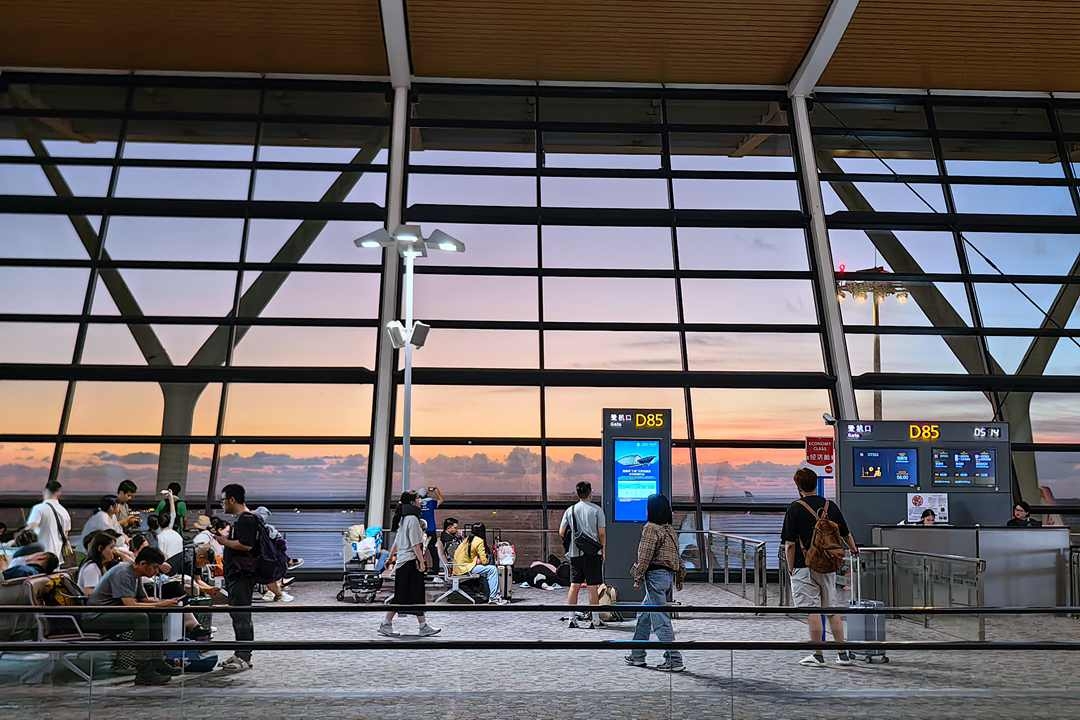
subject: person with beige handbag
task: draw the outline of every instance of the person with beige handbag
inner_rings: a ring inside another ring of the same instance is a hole
[[[62,497],[62,485],[56,481],[48,481],[43,492],[43,501],[32,508],[25,527],[36,532],[38,540],[42,545],[45,552],[50,552],[60,559],[62,567],[73,567],[77,565],[77,557],[69,539],[71,528],[71,517],[60,501]]]

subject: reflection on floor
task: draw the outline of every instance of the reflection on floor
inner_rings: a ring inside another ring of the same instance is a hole
[[[258,652],[252,672],[230,676],[214,673],[188,676],[163,688],[134,688],[128,678],[110,677],[100,670],[108,661],[99,656],[93,688],[60,673],[40,684],[23,684],[17,679],[41,659],[7,656],[0,660],[0,713],[31,713],[37,718],[172,718],[217,711],[235,717],[315,717],[402,719],[435,714],[472,718],[559,718],[600,716],[606,718],[790,718],[816,715],[832,718],[1017,718],[1063,718],[1080,702],[1080,671],[1071,654],[1044,652],[895,652],[888,665],[806,668],[796,664],[802,653],[761,651],[690,651],[684,654],[688,672],[676,676],[624,666],[621,649],[587,651],[424,651],[421,640],[401,639],[408,651],[321,652]],[[430,616],[446,638],[623,640],[632,636],[631,622],[597,630],[568,630],[557,613],[455,614],[434,612]],[[780,615],[686,615],[675,621],[679,639],[802,639],[807,629],[797,618]],[[294,614],[256,615],[257,639],[374,639],[377,614]],[[989,622],[988,639],[1080,639],[1080,623],[1069,618],[1013,618]],[[975,639],[976,625],[971,619],[929,629],[909,620],[890,620],[890,639]],[[681,603],[746,604],[718,587],[694,585],[678,596]],[[333,603],[336,583],[309,583],[296,586],[296,605]],[[561,602],[562,593],[515,589],[515,603]],[[218,613],[219,640],[233,637],[227,615]],[[401,631],[414,633],[414,619],[398,620]]]

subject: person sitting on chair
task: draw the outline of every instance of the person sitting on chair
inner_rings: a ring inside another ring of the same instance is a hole
[[[498,568],[493,564],[489,564],[489,555],[486,545],[486,528],[483,523],[474,523],[471,527],[472,536],[461,542],[454,554],[452,563],[454,575],[465,575],[474,574],[483,576],[486,580],[488,585],[488,599],[490,603],[501,605],[506,603],[499,594],[498,581]]]

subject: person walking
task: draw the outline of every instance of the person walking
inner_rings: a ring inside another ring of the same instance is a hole
[[[394,547],[391,552],[391,561],[396,560],[393,603],[399,605],[422,605],[426,604],[424,548],[426,537],[420,522],[421,512],[417,492],[406,491],[401,494],[399,503],[390,529],[396,532]],[[399,614],[415,614],[419,625],[419,637],[427,637],[438,634],[441,630],[428,624],[424,612],[420,611],[403,611]],[[393,627],[393,621],[398,612],[389,611],[378,628],[378,634],[388,637],[400,637]]]
[[[834,608],[842,605],[836,582],[836,572],[844,560],[844,542],[852,555],[858,555],[858,548],[840,509],[836,504],[817,494],[817,475],[811,468],[801,468],[793,475],[800,497],[788,506],[780,535],[790,576],[793,604],[799,608]],[[820,612],[811,612],[808,616],[808,634],[811,642],[820,642],[824,636]],[[835,642],[845,642],[843,615],[831,614],[828,620]],[[824,667],[826,663],[821,649],[799,661],[802,666]],[[837,665],[851,665],[852,661],[849,651],[840,651],[836,660]]]
[[[564,512],[559,529],[571,566],[571,581],[568,592],[567,605],[577,605],[580,588],[584,585],[588,589],[590,605],[595,606],[599,604],[599,587],[603,582],[603,562],[606,543],[606,519],[602,509],[591,502],[592,488],[591,483],[582,480],[576,486],[578,501]],[[590,629],[603,625],[599,618],[594,621],[590,612],[588,616]],[[579,628],[576,614],[571,614],[568,628]]]
[[[224,549],[224,572],[228,595],[228,605],[235,607],[250,607],[256,580],[254,573],[255,561],[253,550],[258,542],[259,518],[246,507],[246,492],[244,486],[237,484],[228,484],[221,490],[221,498],[223,511],[235,517],[228,536],[219,531],[215,533],[215,539]],[[251,612],[233,611],[231,615],[236,641],[254,641],[254,635]],[[252,669],[252,653],[248,650],[238,650],[222,663],[219,668],[227,672],[240,672]]]
[[[644,606],[657,606],[666,605],[673,587],[681,591],[685,574],[685,570],[679,551],[677,536],[672,524],[673,517],[670,501],[663,494],[653,494],[647,498],[647,521],[643,528],[637,551],[637,559],[630,571],[636,588],[645,587]],[[675,636],[669,612],[638,612],[634,640],[647,640],[654,631],[658,639],[663,642],[674,642]],[[677,650],[664,651],[664,660],[655,669],[668,672],[681,672],[685,670],[681,652]],[[646,667],[646,649],[634,649],[624,660],[629,666]]]

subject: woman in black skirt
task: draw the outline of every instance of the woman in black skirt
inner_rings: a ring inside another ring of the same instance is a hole
[[[418,495],[411,490],[402,493],[391,527],[396,533],[394,546],[391,552],[391,560],[396,556],[394,595],[393,602],[398,605],[424,605],[426,601],[425,584],[425,559],[423,549],[426,542],[426,536],[421,525]],[[421,610],[400,613],[416,615],[419,625],[419,637],[427,637],[438,634],[441,630],[428,624],[424,614]],[[393,627],[393,620],[397,612],[389,611],[378,629],[379,634],[388,637],[401,636]]]

